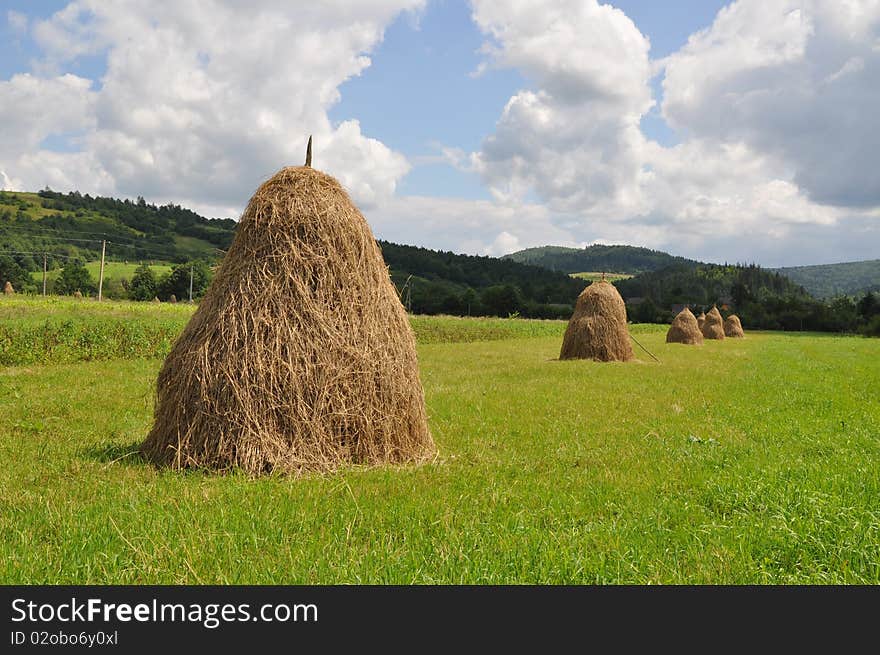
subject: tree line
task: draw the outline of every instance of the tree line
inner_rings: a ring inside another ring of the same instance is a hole
[[[146,262],[136,268],[131,278],[115,278],[105,279],[102,288],[102,296],[111,299],[123,299],[139,301],[151,301],[157,298],[161,301],[189,299],[190,277],[192,272],[192,293],[195,300],[203,296],[212,278],[212,270],[209,264],[201,259],[174,265],[170,272],[158,276]],[[58,295],[74,295],[77,291],[84,296],[93,296],[97,294],[98,282],[81,259],[71,259],[62,266],[57,276],[48,283],[47,293]],[[42,282],[35,280],[31,273],[22,267],[9,255],[0,255],[0,284],[10,281],[17,293],[38,294],[42,292]]]
[[[514,260],[518,258],[570,270],[620,270],[649,269],[629,279],[615,282],[628,304],[629,316],[632,321],[668,323],[676,306],[688,304],[699,311],[714,304],[726,305],[740,316],[747,328],[878,333],[873,294],[818,301],[784,275],[753,265],[717,265],[700,263],[653,250],[623,246],[591,246],[585,249],[537,248],[504,258],[465,255],[378,241],[403,304],[411,313],[569,318],[577,297],[588,283],[559,271]],[[133,261],[161,260],[177,264],[168,276],[159,276],[143,266],[129,279],[105,280],[105,296],[145,300],[188,297],[189,265],[195,259],[194,297],[202,295],[210,277],[210,266],[218,262],[234,236],[236,222],[230,219],[208,219],[177,205],[154,206],[140,197],[135,201],[91,196],[74,192],[63,194],[45,189],[38,194],[39,208],[30,197],[0,191],[0,238],[7,253],[0,253],[0,284],[8,280],[21,292],[39,293],[41,285],[30,274],[42,269],[42,253],[47,253],[48,268],[62,268],[53,292],[93,294],[96,284],[82,263],[99,257],[101,236],[91,240],[66,237],[95,232],[107,233],[113,244],[110,250]],[[188,253],[181,243],[201,250],[198,254]]]
[[[723,313],[737,313],[746,328],[776,330],[796,330],[859,333],[880,336],[880,309],[877,296],[870,292],[856,296],[841,296],[827,301],[814,298],[802,287],[779,273],[753,265],[717,265],[703,264],[698,266],[672,266],[615,283],[628,304],[629,318],[636,322],[669,323],[679,306],[688,305],[698,313],[709,309],[714,305],[725,308]]]
[[[509,260],[490,257],[465,255],[379,241],[380,248],[402,301],[409,311],[420,314],[484,315],[501,316],[517,315],[535,318],[567,318],[572,312],[574,302],[587,283],[558,272]]]

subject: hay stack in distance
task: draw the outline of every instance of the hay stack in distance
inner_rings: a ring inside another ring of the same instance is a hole
[[[578,297],[574,311],[566,330],[559,359],[591,359],[599,361],[628,361],[634,358],[628,330],[625,304],[617,289],[609,282],[603,280],[594,282],[585,289]]]
[[[698,327],[701,331],[706,318],[706,314],[704,312],[700,312],[702,313],[696,317]]]
[[[175,304],[177,303],[177,299],[175,294],[171,294],[169,301],[170,303]]]
[[[154,296],[154,298],[151,302],[155,303],[159,303],[161,302],[157,296]]]
[[[76,290],[73,295],[73,297],[77,299],[81,299],[83,296],[80,290]]]
[[[15,293],[14,288],[10,281],[6,281],[5,283],[4,290],[4,295],[8,296],[16,294]]]
[[[667,333],[666,340],[667,343],[679,343],[693,345],[701,345],[703,342],[703,336],[701,331],[698,326],[697,318],[692,313],[689,308],[685,307],[674,319]]]
[[[158,378],[155,423],[141,449],[150,461],[175,468],[198,467],[220,470],[239,468],[251,474],[328,472],[349,464],[371,465],[423,461],[434,454],[435,447],[428,428],[413,333],[370,227],[336,179],[309,167],[287,167],[260,186],[248,204],[229,249],[200,305],[167,357]]]
[[[701,329],[703,335],[705,339],[712,339],[723,340],[725,337],[722,318],[720,313],[714,305],[707,315]]]
[[[740,319],[734,314],[732,314],[724,320],[723,327],[725,336],[732,338],[744,338],[744,333]]]

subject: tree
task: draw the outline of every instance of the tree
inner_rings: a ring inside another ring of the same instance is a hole
[[[507,316],[521,311],[522,307],[522,303],[519,291],[517,287],[509,284],[497,285],[486,288],[482,293],[481,300],[488,314],[498,316]]]
[[[203,296],[211,280],[211,270],[205,262],[200,260],[194,262],[176,265],[168,276],[163,277],[158,284],[158,295],[160,299],[167,300],[173,295],[180,300],[184,300],[189,297],[190,279],[190,272],[192,266],[193,280],[193,299]]]
[[[634,322],[639,323],[652,323],[657,322],[658,312],[658,308],[651,298],[645,298],[642,302],[634,307],[629,318]]]
[[[740,280],[736,280],[731,287],[731,296],[735,307],[740,308],[744,306],[753,299],[751,292],[747,284]]]
[[[880,301],[871,291],[858,301],[857,308],[858,312],[866,321],[876,315],[880,315]]]
[[[60,295],[71,295],[79,290],[84,296],[97,291],[97,285],[81,260],[75,259],[69,261],[62,270],[54,285],[54,292]]]
[[[128,295],[131,300],[150,301],[157,295],[158,285],[155,275],[150,267],[145,262],[137,268],[129,284]]]
[[[480,311],[479,300],[477,293],[473,288],[468,287],[462,295],[460,303],[461,307],[463,308],[467,315],[479,315]]]
[[[16,291],[20,293],[33,290],[35,287],[34,283],[27,271],[8,255],[0,255],[0,289],[4,286],[7,281],[11,283]]]

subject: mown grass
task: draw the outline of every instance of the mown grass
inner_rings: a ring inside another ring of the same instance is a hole
[[[430,424],[441,453],[435,462],[421,467],[352,469],[326,477],[250,479],[244,476],[158,471],[139,460],[135,450],[149,428],[158,359],[4,368],[0,378],[0,583],[880,583],[880,382],[877,340],[806,335],[754,334],[741,341],[710,342],[701,348],[664,344],[662,329],[641,329],[639,339],[662,360],[625,364],[556,361],[560,336],[419,346]]]

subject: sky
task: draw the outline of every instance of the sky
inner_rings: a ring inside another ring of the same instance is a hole
[[[0,186],[16,191],[45,188],[180,204],[212,217],[238,217],[257,186],[283,166],[302,164],[307,136],[314,135],[313,165],[341,180],[380,239],[463,253],[500,255],[531,246],[618,243],[645,246],[706,261],[758,263],[770,267],[880,258],[880,175],[876,174],[880,132],[880,0],[623,0],[605,5],[595,0],[178,0],[0,0]]]

